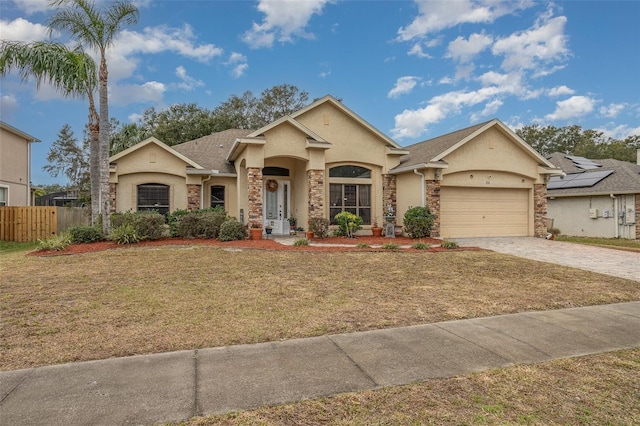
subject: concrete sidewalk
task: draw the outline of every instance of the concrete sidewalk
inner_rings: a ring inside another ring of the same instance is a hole
[[[0,373],[0,421],[8,425],[90,425],[145,424],[184,420],[197,415],[208,415],[337,394],[448,377],[494,368],[604,352],[640,346],[640,301],[618,304],[517,314],[399,328],[259,344],[224,347],[58,365]]]

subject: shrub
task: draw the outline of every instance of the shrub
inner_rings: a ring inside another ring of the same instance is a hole
[[[135,243],[140,241],[141,239],[137,233],[135,228],[133,224],[129,223],[124,223],[112,229],[111,238],[114,241],[119,244],[130,244]]]
[[[309,231],[313,232],[316,238],[326,238],[328,235],[330,221],[325,218],[310,218],[309,221]]]
[[[79,226],[75,226],[69,229],[68,232],[71,242],[75,244],[90,243],[99,241],[103,241],[105,237],[100,226],[91,226],[81,225]]]
[[[458,244],[456,242],[452,241],[444,240],[439,246],[448,249],[453,249],[458,248]]]
[[[71,239],[69,234],[63,233],[58,235],[50,237],[44,240],[38,240],[38,245],[37,250],[42,251],[46,250],[59,251],[63,250],[71,244]]]
[[[164,233],[165,217],[160,213],[152,211],[147,211],[135,212],[129,211],[122,213],[116,213],[112,214],[112,228],[118,228],[124,225],[129,225],[133,227],[137,236],[139,241],[148,239],[153,240],[162,238]]]
[[[218,240],[223,241],[244,240],[246,237],[246,231],[244,226],[238,221],[234,218],[229,218],[220,225]]]
[[[358,248],[365,249],[365,248],[369,248],[370,246],[368,244],[364,243],[359,243],[355,246]]]
[[[338,236],[345,236],[351,238],[353,238],[356,232],[361,229],[363,221],[362,217],[356,215],[350,212],[344,211],[343,212],[336,214],[334,218],[338,225],[338,229],[334,232]]]
[[[181,211],[177,214],[172,216],[169,223],[170,229],[172,236],[178,236],[184,238],[217,238],[219,234],[222,223],[228,218],[224,209],[218,207],[213,209],[208,209],[189,211]]]
[[[387,243],[383,245],[382,246],[383,249],[392,250],[396,250],[400,248],[400,246],[394,243]]]
[[[309,245],[309,241],[305,238],[299,238],[295,240],[293,245],[296,246],[307,246]]]
[[[412,207],[407,210],[404,216],[404,231],[412,238],[421,238],[430,236],[431,228],[433,224],[433,216],[428,207]]]
[[[181,218],[187,214],[192,213],[188,210],[184,209],[178,209],[171,213],[167,217],[167,222],[169,226],[170,237],[178,237],[178,226]]]
[[[412,245],[412,248],[420,250],[428,249],[430,246],[430,245],[423,242],[417,242]]]

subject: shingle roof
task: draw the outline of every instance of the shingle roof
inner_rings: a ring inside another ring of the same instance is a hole
[[[576,166],[574,162],[568,158],[565,154],[556,152],[551,155],[548,160],[568,174],[575,173],[590,173],[608,170],[614,170],[612,174],[590,187],[559,189],[548,189],[547,194],[551,196],[591,195],[617,193],[635,193],[640,194],[640,165],[613,159],[597,159],[592,161],[603,166],[596,169],[584,170]]]
[[[405,147],[410,153],[400,159],[401,162],[398,168],[402,168],[409,167],[413,165],[428,163],[438,155],[449,149],[458,143],[492,121],[492,120],[459,130],[431,139]]]
[[[244,137],[254,131],[250,129],[230,129],[206,136],[171,147],[176,151],[194,161],[208,170],[217,170],[221,173],[235,173],[235,169],[232,163],[226,161],[226,157],[236,139]]]

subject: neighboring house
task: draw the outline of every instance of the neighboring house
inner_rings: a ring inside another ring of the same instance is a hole
[[[110,158],[110,173],[112,209],[116,211],[156,209],[164,213],[180,209],[195,209],[220,205],[244,223],[253,222],[272,225],[274,234],[288,234],[287,217],[296,216],[299,226],[305,226],[309,218],[322,217],[331,218],[341,211],[350,211],[364,218],[364,233],[376,222],[383,224],[389,205],[397,215],[399,225],[408,207],[427,205],[436,216],[431,235],[443,237],[484,236],[544,236],[546,232],[546,182],[549,176],[561,172],[498,120],[493,120],[411,146],[402,147],[368,123],[333,97],[327,96],[298,111],[257,130],[227,130],[171,147],[152,137]]]
[[[47,195],[37,196],[35,199],[35,205],[40,206],[50,206],[67,207],[71,206],[76,207],[81,207],[83,204],[83,202],[79,201],[79,190],[66,190],[68,191],[63,191],[46,194]]]
[[[640,226],[636,223],[640,218],[640,153],[638,164],[611,159],[590,160],[582,157],[571,156],[560,153],[553,153],[548,160],[563,170],[565,176],[552,178],[548,185],[548,217],[553,220],[553,227],[559,229],[560,233],[573,236],[585,236],[615,238],[640,239]]]
[[[31,154],[31,143],[36,142],[40,142],[40,140],[0,120],[0,206],[28,206],[32,204],[30,180]]]

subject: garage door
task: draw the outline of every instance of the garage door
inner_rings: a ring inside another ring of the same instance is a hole
[[[529,190],[523,189],[501,189],[442,187],[440,200],[441,206],[441,234],[442,238],[467,237],[527,236],[529,220]]]

